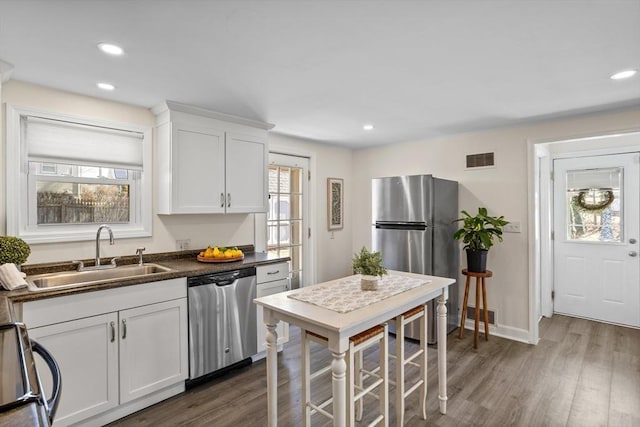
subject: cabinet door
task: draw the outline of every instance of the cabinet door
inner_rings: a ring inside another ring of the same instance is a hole
[[[62,391],[55,419],[55,427],[69,425],[116,407],[118,403],[118,359],[117,316],[115,312],[31,329],[29,329],[29,336],[45,347],[55,358],[60,368],[62,380]],[[41,358],[36,357],[38,370],[46,393],[50,395],[52,387],[52,379],[48,368]]]
[[[173,123],[172,128],[171,155],[171,176],[172,202],[171,213],[221,213],[225,211],[224,204],[225,191],[224,140],[224,132],[208,128],[201,128]]]
[[[266,139],[234,133],[226,133],[226,193],[227,197],[226,208],[226,213],[244,213],[267,212],[267,144]]]
[[[257,286],[256,297],[261,297],[283,292],[288,290],[288,279],[282,279],[276,281],[258,284]],[[265,351],[266,329],[263,318],[263,310],[261,306],[256,306],[257,312],[257,349],[258,353]],[[289,324],[285,322],[280,321],[276,329],[278,336],[277,345],[283,344],[289,341]]]
[[[134,308],[119,312],[120,360],[120,402],[124,403],[177,383],[187,378],[188,372],[187,345],[187,305],[186,298]]]

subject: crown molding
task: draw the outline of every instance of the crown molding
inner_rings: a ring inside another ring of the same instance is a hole
[[[157,116],[168,111],[178,111],[184,113],[196,115],[239,124],[266,130],[270,130],[275,126],[274,124],[248,119],[241,117],[213,111],[168,100],[157,105],[150,110]]]

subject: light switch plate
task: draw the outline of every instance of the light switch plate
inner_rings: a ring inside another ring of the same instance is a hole
[[[191,245],[191,240],[189,239],[180,239],[176,240],[176,250],[181,251],[189,250]]]
[[[521,225],[519,221],[510,221],[508,225],[503,226],[503,232],[512,233],[520,233],[521,231]]]

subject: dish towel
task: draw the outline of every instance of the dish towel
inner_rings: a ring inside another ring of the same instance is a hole
[[[26,275],[18,270],[15,264],[11,263],[7,263],[0,265],[0,282],[2,286],[7,290],[13,290],[28,286],[25,280]]]

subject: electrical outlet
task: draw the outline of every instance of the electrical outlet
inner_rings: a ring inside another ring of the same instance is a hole
[[[190,245],[191,243],[190,239],[179,239],[177,240],[176,241],[176,250],[181,251],[185,251],[190,249]]]
[[[521,231],[521,225],[519,221],[512,221],[508,224],[504,226],[503,227],[503,232],[512,233],[520,233]]]

